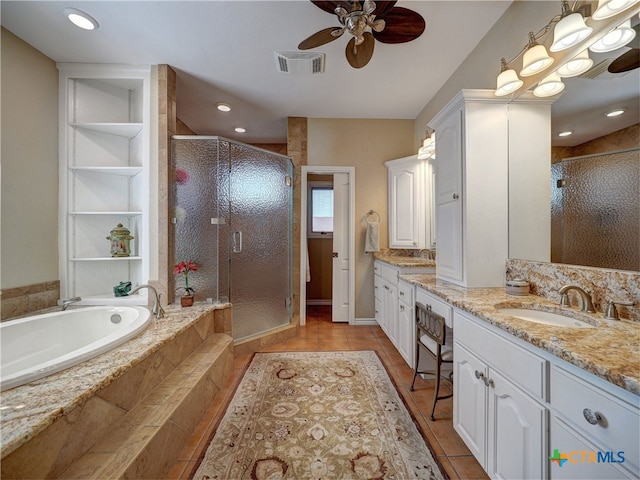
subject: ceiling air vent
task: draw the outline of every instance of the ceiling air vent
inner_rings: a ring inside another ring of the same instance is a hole
[[[606,79],[615,78],[616,74],[608,73],[608,66],[615,60],[612,58],[608,58],[593,66],[582,74],[578,76],[578,78],[593,79]]]
[[[307,75],[320,73],[324,73],[325,55],[324,53],[303,52],[276,52],[275,56],[278,71],[283,73],[296,74],[303,74]]]

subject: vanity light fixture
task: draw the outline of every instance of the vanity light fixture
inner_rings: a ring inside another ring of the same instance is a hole
[[[501,62],[501,72],[497,79],[497,88],[495,92],[495,96],[505,96],[510,94],[518,89],[523,85],[523,81],[518,76],[515,70],[509,68],[506,59],[502,57]]]
[[[594,52],[601,53],[609,52],[620,48],[628,43],[634,38],[636,34],[635,30],[631,26],[631,20],[629,19],[608,33],[598,41],[589,47],[590,50]]]
[[[560,76],[554,72],[545,78],[540,82],[538,84],[534,90],[533,94],[538,97],[547,97],[555,95],[563,91],[565,87],[565,85],[561,80]]]
[[[554,63],[554,59],[550,57],[545,47],[537,43],[534,32],[529,32],[529,44],[523,56],[523,67],[519,74],[524,77],[533,75],[546,69]]]
[[[617,14],[621,12],[634,4],[638,0],[599,0],[596,9],[591,17],[595,20],[600,20],[608,18]]]
[[[423,145],[419,148],[417,156],[418,159],[424,159],[435,158],[435,135],[433,132],[423,141]]]
[[[593,60],[589,56],[588,49],[586,49],[572,59],[567,62],[559,68],[556,72],[561,77],[574,77],[582,74],[587,71],[591,68],[593,64]]]
[[[625,109],[619,108],[621,109],[616,109],[609,112],[605,114],[608,117],[616,117],[621,115],[625,113]]]
[[[98,22],[92,17],[88,14],[80,10],[73,8],[65,8],[63,11],[65,15],[74,25],[85,30],[96,30],[99,26]]]
[[[569,131],[565,131],[558,133],[559,138],[560,137],[566,137],[572,135],[573,131],[567,130]]]
[[[560,21],[555,25],[554,32],[554,38],[553,43],[550,48],[550,52],[556,52],[564,50],[577,44],[591,35],[593,28],[587,26],[581,13],[572,11],[567,0],[562,1],[562,12]]]
[[[217,103],[216,106],[217,109],[222,112],[227,112],[231,111],[231,106],[225,103]]]
[[[234,126],[234,131],[238,133],[245,133],[246,131],[245,127],[237,126],[235,128]]]

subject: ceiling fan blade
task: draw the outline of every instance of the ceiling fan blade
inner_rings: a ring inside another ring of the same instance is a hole
[[[347,1],[323,1],[311,0],[311,2],[319,8],[326,12],[333,14],[335,9],[340,6],[344,8],[348,11],[350,11],[350,3]]]
[[[629,71],[640,67],[640,49],[635,48],[628,51],[617,58],[609,65],[608,70],[611,73],[621,73]]]
[[[397,0],[393,0],[391,1],[377,1],[375,2],[376,6],[376,8],[373,13],[378,17],[383,16],[393,8],[397,2]]]
[[[425,21],[421,15],[414,11],[401,7],[395,7],[382,17],[386,21],[386,26],[382,32],[374,32],[375,39],[383,43],[393,44],[409,42],[417,38],[424,32],[426,25]]]
[[[340,37],[343,32],[337,35],[337,31],[338,32],[344,29],[339,27],[330,27],[315,33],[304,40],[298,45],[298,49],[302,50],[306,50],[314,48],[328,43]],[[335,30],[336,34],[332,34]]]
[[[368,64],[373,54],[375,43],[375,41],[371,33],[365,32],[363,35],[364,39],[363,43],[357,46],[355,45],[356,41],[355,36],[349,41],[345,51],[346,57],[350,65],[354,68],[361,68]]]

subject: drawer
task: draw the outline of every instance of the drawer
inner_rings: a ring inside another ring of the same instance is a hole
[[[410,284],[403,281],[400,281],[398,285],[398,295],[399,301],[405,303],[413,308],[414,303],[413,299],[414,289],[414,285]]]
[[[432,310],[439,315],[443,316],[446,324],[449,328],[453,328],[453,307],[439,298],[423,289],[418,287],[416,290],[416,302],[426,306],[430,305]]]
[[[398,282],[398,278],[399,272],[398,270],[386,264],[380,263],[379,266],[380,270],[380,274],[382,278],[390,283],[395,286]]]
[[[638,403],[632,405],[582,378],[554,364],[551,369],[550,380],[550,402],[557,415],[588,438],[592,440],[599,450],[616,452],[624,451],[625,463],[627,467],[632,466],[637,470],[640,465],[640,413]],[[588,423],[583,414],[583,409],[588,409],[598,414],[602,419],[595,425]]]
[[[512,342],[492,330],[481,325],[455,311],[454,316],[454,338],[468,349],[474,352],[489,364],[490,368],[494,368],[511,379],[516,384],[523,388],[537,398],[545,400],[545,384],[547,361],[540,357]]]

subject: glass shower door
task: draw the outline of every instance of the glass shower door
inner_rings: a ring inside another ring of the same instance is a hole
[[[238,340],[291,323],[292,197],[292,164],[288,158],[268,152],[230,143],[229,208],[230,301],[233,305],[233,337]]]

